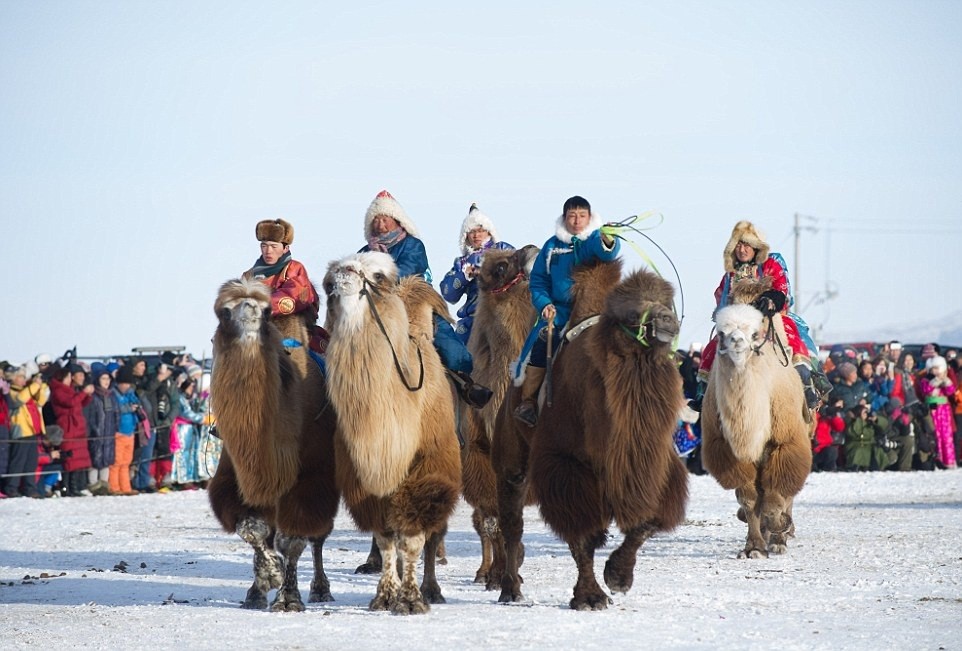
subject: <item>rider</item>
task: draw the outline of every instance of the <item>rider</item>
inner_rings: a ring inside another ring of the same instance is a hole
[[[581,196],[573,196],[564,202],[562,214],[556,219],[556,234],[546,241],[534,264],[530,278],[531,302],[540,316],[527,338],[520,359],[528,359],[523,371],[523,383],[521,389],[521,402],[514,411],[514,417],[530,427],[534,427],[538,419],[537,396],[546,372],[547,360],[547,323],[553,322],[552,346],[556,351],[561,337],[561,331],[567,323],[572,308],[570,291],[573,285],[572,272],[576,265],[596,260],[607,261],[615,259],[620,251],[620,241],[600,233],[602,224],[598,213],[592,211],[589,202]],[[515,375],[521,375],[522,371],[520,361]]]
[[[716,310],[732,303],[731,284],[741,279],[767,276],[772,279],[772,287],[755,300],[754,306],[767,317],[781,313],[788,344],[791,350],[793,363],[801,378],[808,407],[814,409],[823,395],[827,394],[833,387],[821,371],[817,348],[808,333],[808,326],[799,316],[789,311],[794,302],[787,273],[787,265],[780,254],[770,252],[770,247],[762,235],[751,222],[742,220],[736,223],[723,254],[725,273],[715,293]],[[693,409],[700,410],[709,372],[713,364],[717,348],[717,337],[713,337],[703,351],[701,364],[698,373],[698,385],[696,397],[691,403]]]
[[[473,202],[461,228],[459,245],[462,255],[455,259],[452,267],[440,282],[440,292],[447,302],[455,304],[466,296],[464,304],[457,312],[459,319],[455,331],[458,337],[463,343],[467,344],[478,302],[478,284],[476,278],[481,266],[484,253],[490,249],[514,249],[512,245],[499,240],[493,222]]]
[[[381,190],[366,211],[364,231],[367,243],[359,252],[378,251],[388,253],[394,260],[401,278],[408,276],[419,276],[430,284],[432,278],[424,244],[417,236],[417,228],[399,203],[387,190]],[[435,326],[434,345],[445,368],[449,370],[462,398],[468,405],[480,409],[487,403],[491,395],[490,390],[474,383],[470,376],[473,366],[472,357],[462,341],[457,337],[451,325],[436,313],[434,319]]]

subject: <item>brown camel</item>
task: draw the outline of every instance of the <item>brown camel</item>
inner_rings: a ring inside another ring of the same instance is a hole
[[[606,609],[611,600],[595,579],[593,564],[595,551],[606,542],[608,526],[613,520],[624,534],[624,542],[608,557],[603,580],[612,592],[627,592],[632,586],[637,551],[651,535],[672,530],[683,521],[688,494],[687,471],[675,452],[672,436],[684,401],[681,378],[672,356],[671,343],[680,328],[672,307],[673,289],[669,283],[646,269],[635,271],[612,287],[620,275],[620,261],[584,268],[575,273],[576,299],[569,333],[575,334],[588,315],[598,321],[569,340],[556,357],[553,369],[552,405],[544,407],[530,450],[530,481],[546,524],[568,545],[579,572],[570,608],[580,610]]]
[[[477,280],[479,288],[478,304],[468,345],[473,358],[475,380],[493,391],[492,399],[482,410],[463,410],[462,417],[465,445],[463,457],[463,497],[473,507],[472,522],[481,541],[483,561],[476,573],[475,582],[485,584],[488,591],[499,587],[504,566],[504,544],[498,523],[496,477],[491,462],[491,443],[498,410],[511,383],[510,363],[517,358],[535,317],[528,285],[528,275],[540,249],[530,245],[518,250],[492,250],[485,254]]]
[[[408,277],[398,282],[397,266],[388,254],[367,251],[330,264],[322,286],[327,296],[327,328],[332,336],[326,352],[330,399],[336,408],[338,423],[335,446],[338,484],[355,524],[362,530],[373,532],[383,560],[381,577],[369,608],[403,614],[427,613],[431,603],[444,603],[435,575],[436,545],[440,542],[459,497],[461,474],[460,453],[455,431],[452,393],[433,343],[433,313],[448,315],[444,301],[422,278]],[[424,577],[420,588],[416,580],[417,559],[424,547]],[[397,556],[402,556],[402,577],[395,571]]]
[[[787,539],[795,534],[792,510],[793,498],[802,488],[811,468],[812,460],[810,437],[812,428],[799,377],[790,362],[791,355],[779,313],[767,319],[750,304],[771,285],[768,277],[757,281],[739,281],[733,288],[734,304],[719,310],[715,316],[719,343],[717,356],[711,370],[702,408],[702,460],[705,468],[724,489],[733,489],[739,504],[738,517],[749,525],[746,543],[738,558],[759,558],[787,551]]]
[[[239,279],[226,282],[220,289],[214,308],[219,322],[214,339],[215,360],[211,380],[212,407],[224,446],[218,469],[208,485],[209,502],[224,530],[237,533],[254,548],[254,581],[241,607],[256,609],[266,608],[269,589],[279,588],[270,609],[276,611],[304,611],[297,583],[297,563],[308,539],[312,542],[314,569],[309,602],[333,601],[323,565],[322,545],[332,529],[340,498],[335,482],[333,440],[337,417],[328,401],[324,379],[316,363],[308,358],[306,348],[308,324],[298,315],[270,319],[270,291],[258,281]],[[284,348],[285,338],[302,343],[300,347]]]

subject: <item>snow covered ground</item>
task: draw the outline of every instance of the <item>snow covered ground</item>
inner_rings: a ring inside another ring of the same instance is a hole
[[[573,612],[568,607],[576,571],[566,547],[541,523],[536,508],[526,511],[525,604],[499,605],[496,594],[472,583],[481,550],[470,525],[470,509],[462,504],[452,520],[447,545],[449,564],[439,567],[439,577],[447,602],[424,616],[401,617],[367,611],[377,578],[352,574],[368,553],[369,536],[355,530],[342,512],[325,552],[335,603],[308,606],[306,613],[251,612],[237,608],[252,580],[248,545],[220,530],[208,509],[205,492],[46,500],[10,499],[0,501],[0,648],[255,648],[368,649],[377,647],[467,649],[624,648],[745,649],[960,649],[962,638],[962,471],[812,475],[796,503],[797,536],[787,555],[761,560],[736,560],[746,527],[735,519],[735,499],[708,477],[691,477],[687,522],[672,533],[652,539],[640,550],[632,592],[614,596],[614,604],[604,612]],[[301,561],[300,584],[305,599],[310,579],[309,552]],[[599,574],[609,551],[603,549],[595,564]]]

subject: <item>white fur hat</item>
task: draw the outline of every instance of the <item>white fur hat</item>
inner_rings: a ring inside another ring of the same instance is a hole
[[[927,359],[925,365],[925,370],[931,370],[937,367],[941,367],[943,370],[947,370],[947,363],[944,357],[936,355]]]
[[[459,245],[463,255],[466,255],[472,251],[466,242],[466,238],[469,232],[478,228],[482,228],[490,234],[492,242],[497,243],[499,240],[495,227],[491,219],[477,207],[476,203],[472,203],[462,225],[460,234]]]
[[[383,215],[394,218],[403,229],[410,235],[417,237],[418,235],[416,227],[400,204],[387,190],[381,190],[369,206],[365,215],[364,234],[366,241],[372,237],[372,227],[374,216]]]

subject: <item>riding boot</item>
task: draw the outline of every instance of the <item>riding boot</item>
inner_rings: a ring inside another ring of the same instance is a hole
[[[814,410],[818,405],[820,401],[820,396],[818,391],[815,387],[812,370],[809,364],[805,363],[796,363],[795,368],[801,379],[804,391],[806,404],[810,410]]]
[[[537,424],[538,414],[537,398],[546,372],[545,368],[537,367],[530,365],[526,365],[524,380],[521,389],[521,402],[513,412],[514,418],[533,428]]]
[[[692,410],[700,413],[705,392],[707,385],[707,381],[699,379],[696,386],[696,394],[693,399],[689,400],[688,405]]]
[[[474,382],[469,374],[463,371],[459,371],[454,374],[460,379],[455,381],[459,395],[465,403],[474,408],[481,409],[488,403],[494,392],[490,389]]]

